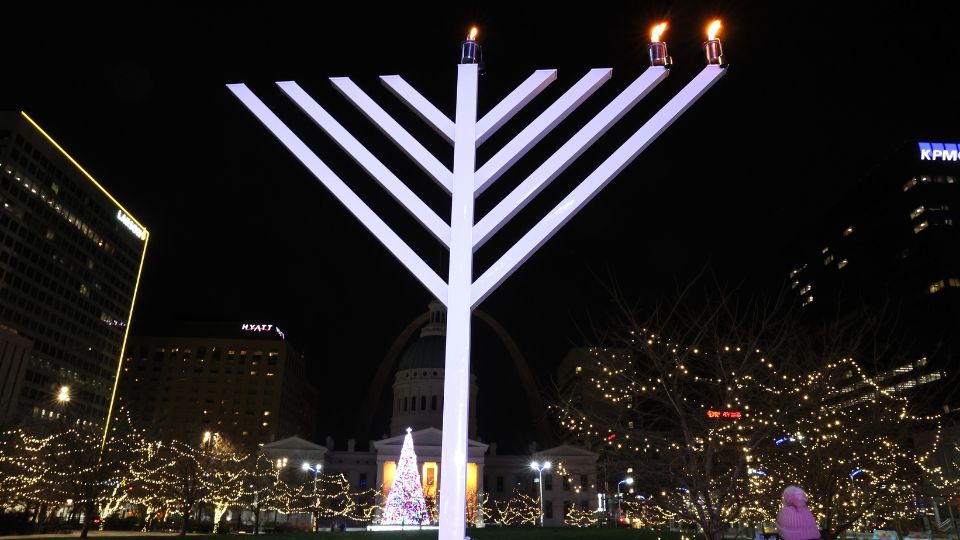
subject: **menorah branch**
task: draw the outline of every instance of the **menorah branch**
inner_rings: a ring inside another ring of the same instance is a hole
[[[454,134],[454,123],[399,75],[380,76],[381,81],[394,95],[408,106],[429,125],[449,142],[453,144]]]
[[[335,142],[369,174],[386,189],[388,193],[429,230],[432,235],[448,247],[450,243],[450,227],[403,182],[395,175],[299,86],[295,81],[277,82],[281,90]]]
[[[505,224],[522,209],[600,137],[663,80],[667,77],[669,70],[662,67],[650,67],[556,151],[507,196],[477,222],[474,228],[474,251],[478,249]]]
[[[546,70],[537,70],[477,122],[476,131],[476,143],[479,147],[504,124],[539,94],[557,78],[557,69],[548,69]]]
[[[612,69],[592,69],[502,148],[476,171],[475,190],[478,196],[542,139],[601,86],[611,78]]]
[[[339,91],[388,137],[423,170],[433,178],[449,193],[451,189],[451,172],[430,152],[382,108],[377,104],[350,79],[344,77],[330,78],[334,86]]]
[[[473,307],[480,303],[551,237],[620,172],[684,112],[726,72],[726,68],[718,65],[708,65],[688,84],[596,169],[592,173],[485,272],[473,284]]]
[[[445,302],[447,297],[447,285],[432,268],[428,265],[313,152],[244,84],[229,84],[229,89],[302,164],[373,234],[440,302]]]

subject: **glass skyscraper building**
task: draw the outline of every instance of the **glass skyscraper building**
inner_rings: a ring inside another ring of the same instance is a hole
[[[8,384],[0,385],[0,402],[9,404],[0,422],[43,422],[48,420],[102,429],[113,403],[115,388],[148,241],[148,231],[25,112],[0,112],[0,327],[20,341],[30,340],[29,354],[16,365],[7,365],[4,372]]]

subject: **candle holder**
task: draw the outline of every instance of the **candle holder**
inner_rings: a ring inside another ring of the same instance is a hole
[[[710,39],[704,43],[704,47],[706,56],[707,63],[711,65],[726,65],[726,64],[723,58],[723,52],[721,43],[719,39]]]
[[[466,40],[460,43],[460,64],[478,64],[478,73],[482,74],[485,70],[482,53],[482,49],[476,39],[478,32],[477,27],[472,27]]]
[[[667,50],[667,46],[665,42],[651,42],[647,47],[651,66],[659,66],[668,68],[672,66],[672,57],[669,56]]]
[[[723,58],[723,52],[721,42],[717,37],[721,24],[720,20],[714,20],[707,29],[708,39],[704,44],[704,48],[708,65],[716,65],[725,66],[726,64]]]
[[[672,58],[668,55],[666,43],[661,38],[667,27],[667,23],[663,22],[656,25],[651,29],[650,38],[650,42],[647,47],[651,66],[657,66],[669,68],[672,64]]]

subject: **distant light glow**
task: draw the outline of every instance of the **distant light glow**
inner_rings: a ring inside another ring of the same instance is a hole
[[[58,392],[57,397],[57,401],[62,402],[69,402],[71,398],[70,395],[70,386],[61,386]]]

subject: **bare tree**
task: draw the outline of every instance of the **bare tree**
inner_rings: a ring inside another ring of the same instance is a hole
[[[576,367],[581,381],[565,390],[558,405],[562,425],[588,443],[600,441],[613,460],[607,466],[621,473],[632,466],[641,501],[629,504],[652,521],[676,520],[698,525],[708,540],[719,540],[733,522],[772,519],[780,505],[780,492],[792,482],[805,488],[827,538],[834,538],[854,524],[881,524],[910,513],[922,484],[941,473],[929,462],[940,438],[939,415],[915,395],[918,386],[939,376],[917,370],[924,362],[911,362],[893,346],[881,318],[857,317],[815,328],[803,324],[778,301],[737,303],[735,295],[720,290],[693,300],[685,290],[678,301],[645,314],[616,295],[619,323],[605,347],[592,347],[581,365]],[[854,358],[861,358],[871,369],[864,369]]]
[[[591,348],[583,365],[576,366],[580,381],[559,404],[561,424],[584,441],[601,441],[614,457],[608,476],[633,468],[634,489],[645,498],[650,510],[678,521],[697,524],[708,540],[720,540],[731,524],[751,514],[755,503],[749,495],[758,450],[782,430],[783,415],[802,398],[795,388],[795,366],[790,365],[792,326],[779,317],[782,307],[778,304],[737,304],[734,295],[724,292],[708,294],[694,302],[685,291],[675,303],[645,313],[618,298],[618,322],[606,347]]]

